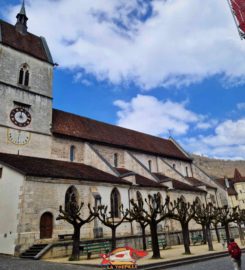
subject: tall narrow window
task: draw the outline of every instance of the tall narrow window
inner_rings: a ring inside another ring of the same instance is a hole
[[[29,85],[29,71],[27,70],[25,74],[25,78],[24,85],[27,86]]]
[[[72,161],[72,163],[75,159],[75,147],[73,144],[70,148],[70,161]]]
[[[149,171],[152,171],[152,161],[150,160],[148,160],[148,165]]]
[[[186,177],[189,177],[188,168],[186,165]]]
[[[19,72],[19,81],[18,82],[19,84],[23,84],[24,72],[23,68],[22,67]]]
[[[78,206],[78,192],[76,188],[77,187],[71,186],[70,186],[66,192],[65,197],[65,209],[66,211],[70,211],[75,207],[73,206]]]
[[[118,155],[116,152],[114,155],[114,167],[116,167],[117,169],[118,165]]]
[[[143,199],[142,195],[138,190],[136,194],[139,207],[143,207]]]
[[[120,207],[121,203],[120,194],[117,188],[114,188],[111,193],[111,199],[110,197],[111,205],[111,216],[114,218],[119,218],[120,216]]]
[[[24,64],[20,67],[19,74],[18,82],[20,85],[29,86],[29,84],[30,74],[28,65],[26,63]]]
[[[176,169],[176,164],[173,164],[173,168]]]
[[[2,174],[3,168],[0,167],[0,178],[2,178]]]

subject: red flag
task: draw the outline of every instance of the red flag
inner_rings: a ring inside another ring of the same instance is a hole
[[[245,33],[245,0],[231,0],[231,5],[234,12],[234,14],[238,22],[238,26],[243,33]]]

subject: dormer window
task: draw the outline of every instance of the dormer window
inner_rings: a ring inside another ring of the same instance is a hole
[[[23,64],[20,69],[19,72],[19,76],[18,83],[21,85],[25,86],[29,86],[29,81],[30,75],[29,68],[27,64]]]

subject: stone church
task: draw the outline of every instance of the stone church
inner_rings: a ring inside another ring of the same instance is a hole
[[[121,203],[128,209],[130,199],[134,198],[145,197],[149,194],[160,193],[163,201],[168,194],[172,200],[182,196],[188,201],[192,201],[198,198],[202,202],[211,202],[217,205],[227,204],[227,194],[224,188],[196,165],[190,156],[173,138],[165,139],[104,123],[81,116],[58,110],[52,108],[52,86],[54,63],[45,38],[29,33],[27,29],[28,18],[23,4],[14,26],[0,19],[0,217],[0,253],[18,255],[33,245],[39,243],[54,243],[58,241],[58,236],[72,233],[72,227],[65,222],[55,220],[59,212],[59,205],[65,205],[70,194],[75,194],[78,201],[95,205],[104,204],[109,206],[115,218],[119,218],[120,214],[118,208]],[[82,239],[89,239],[110,237],[110,230],[97,222],[93,221],[83,227],[81,233]],[[141,231],[137,224],[125,222],[118,228],[118,235],[123,237],[140,235]],[[170,220],[158,227],[160,232],[167,229],[172,232],[179,229],[179,225]],[[82,214],[86,216],[88,209],[84,208]],[[199,226],[193,222],[191,229]]]

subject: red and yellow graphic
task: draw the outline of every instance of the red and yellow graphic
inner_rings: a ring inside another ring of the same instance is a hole
[[[107,266],[107,269],[136,269],[137,267],[136,261],[141,258],[146,256],[148,253],[145,251],[141,250],[137,250],[130,247],[121,247],[123,248],[118,248],[113,251],[110,253],[101,255],[102,259],[102,265]]]

